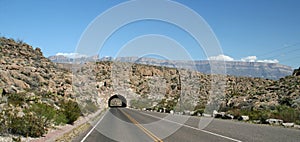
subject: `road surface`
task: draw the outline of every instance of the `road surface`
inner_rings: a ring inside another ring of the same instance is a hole
[[[191,117],[176,115],[170,115],[161,113],[140,111],[124,108],[110,108],[98,122],[94,127],[77,141],[86,142],[114,142],[118,141],[127,142],[150,142],[152,141],[163,142],[215,142],[219,141],[226,142],[269,142],[300,142],[300,130],[263,125],[258,125],[228,120],[213,119],[206,128],[202,129],[204,130],[198,128],[199,121],[206,118]],[[180,123],[183,120],[187,120],[184,124]],[[181,119],[186,118],[188,119]]]

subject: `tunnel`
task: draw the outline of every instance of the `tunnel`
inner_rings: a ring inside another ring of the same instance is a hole
[[[110,97],[108,102],[108,106],[111,107],[127,107],[127,102],[124,96],[120,95],[114,95]]]

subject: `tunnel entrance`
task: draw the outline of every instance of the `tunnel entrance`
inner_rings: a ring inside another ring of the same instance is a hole
[[[110,97],[108,102],[108,106],[111,107],[127,107],[127,102],[124,96],[120,95],[114,95]]]

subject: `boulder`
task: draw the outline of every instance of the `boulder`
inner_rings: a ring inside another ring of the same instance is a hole
[[[26,89],[30,88],[30,84],[29,86],[26,82],[16,79],[13,79],[14,81],[15,86],[20,87],[18,88]]]
[[[248,121],[250,119],[249,116],[243,115],[238,119],[244,121]]]
[[[283,122],[283,120],[279,119],[269,118],[271,119],[267,119],[266,122],[267,122],[271,125],[281,125]]]
[[[14,64],[12,65],[8,65],[6,68],[9,70],[18,70],[22,67],[21,66]]]
[[[283,123],[281,124],[285,127],[294,127],[295,124],[293,123]]]

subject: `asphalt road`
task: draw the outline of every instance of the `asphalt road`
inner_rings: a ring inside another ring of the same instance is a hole
[[[161,113],[140,111],[124,108],[110,108],[92,129],[82,137],[79,141],[86,142],[113,142],[117,141],[126,142],[148,142],[153,141],[162,142],[206,142],[227,141],[236,142],[240,141],[259,142],[300,142],[300,130],[263,125],[258,125],[228,120],[213,119],[205,129],[199,129],[198,126],[200,119],[206,120],[207,118],[190,117],[177,115],[169,115]]]

